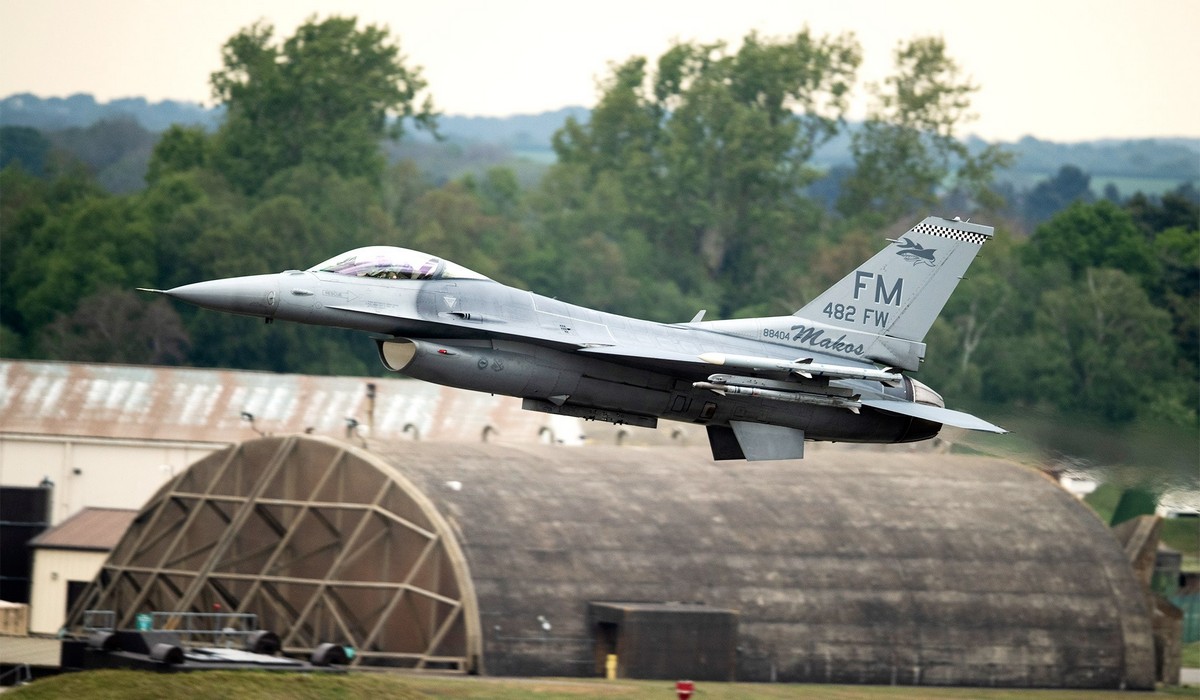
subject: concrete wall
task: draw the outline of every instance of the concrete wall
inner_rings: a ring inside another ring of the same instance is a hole
[[[92,581],[100,570],[109,552],[64,550],[40,548],[35,550],[30,609],[30,632],[37,634],[55,634],[64,625],[69,581]]]
[[[226,446],[220,443],[129,440],[62,436],[41,436],[0,433],[0,483],[9,486],[37,486],[47,477],[54,483],[51,524],[56,524],[86,507],[138,509],[168,480],[204,456]]]
[[[409,445],[379,452],[431,497],[460,533],[480,606],[486,670],[499,675],[593,675],[597,632],[585,618],[589,601],[686,602],[735,610],[739,612],[738,680],[890,684],[1153,688],[1154,655],[1149,612],[1121,548],[1103,523],[1067,492],[1035,470],[999,460],[957,455],[922,455],[862,451],[824,452],[799,462],[714,463],[705,450],[474,448],[465,445],[433,452],[428,445]]]

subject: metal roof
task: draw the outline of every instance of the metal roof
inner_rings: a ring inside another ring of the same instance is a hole
[[[256,430],[269,435],[302,433],[346,437],[348,417],[361,424],[357,434],[363,438],[399,440],[414,438],[444,441],[480,442],[485,429],[500,442],[536,442],[544,431],[578,435],[577,419],[567,419],[569,427],[558,417],[521,411],[519,399],[464,391],[408,379],[307,376],[248,371],[58,362],[0,360],[0,433],[230,443],[257,437]],[[375,384],[373,420],[367,384]],[[254,416],[253,424],[243,418],[243,412]]]
[[[110,551],[120,540],[137,514],[136,510],[102,508],[85,508],[58,525],[45,531],[30,541],[29,546],[33,548],[99,551]]]

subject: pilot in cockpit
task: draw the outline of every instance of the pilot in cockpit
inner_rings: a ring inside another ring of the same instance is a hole
[[[464,267],[437,257],[404,248],[385,246],[372,246],[353,250],[330,259],[309,269],[310,272],[325,272],[357,277],[396,280],[476,279],[487,280],[488,278]]]

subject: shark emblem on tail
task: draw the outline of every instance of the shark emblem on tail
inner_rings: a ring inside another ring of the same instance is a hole
[[[912,241],[907,238],[902,238],[898,243],[901,249],[896,254],[914,265],[923,264],[932,267],[935,262],[934,254],[937,249],[926,249],[918,243]]]

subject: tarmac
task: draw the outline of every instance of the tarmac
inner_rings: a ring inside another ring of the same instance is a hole
[[[0,663],[7,665],[12,664],[28,664],[32,666],[41,666],[56,667],[60,665],[61,651],[61,640],[56,638],[25,636],[14,636],[0,635]]]

